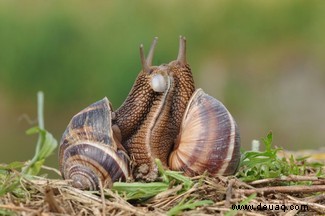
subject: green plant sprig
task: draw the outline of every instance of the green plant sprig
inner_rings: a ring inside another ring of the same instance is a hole
[[[51,155],[57,146],[57,142],[55,138],[49,132],[45,130],[44,123],[43,111],[44,103],[44,96],[43,92],[37,92],[37,104],[38,122],[38,126],[29,129],[25,132],[29,135],[38,133],[38,138],[34,157],[27,163],[23,162],[15,161],[9,164],[0,164],[0,197],[8,193],[13,193],[17,196],[22,193],[22,188],[19,186],[21,177],[26,176],[31,176],[39,174],[41,168],[44,163],[46,158]],[[17,171],[21,169],[21,172]]]
[[[291,155],[289,159],[285,158],[286,157],[280,158],[278,156],[278,152],[283,150],[282,148],[272,147],[273,137],[272,132],[269,132],[265,138],[262,138],[262,141],[265,147],[265,151],[247,151],[243,153],[241,158],[240,167],[236,175],[240,179],[247,182],[261,179],[270,178],[277,178],[282,176],[295,175],[304,175],[307,173],[308,167],[319,169],[317,175],[322,175],[321,166],[322,168],[323,164],[317,163],[309,163],[305,160],[309,157],[300,158],[296,159]]]
[[[50,156],[56,148],[58,144],[56,140],[53,136],[52,134],[45,130],[44,121],[44,95],[41,91],[37,93],[37,101],[38,107],[37,111],[38,115],[38,126],[30,128],[25,132],[29,135],[35,134],[39,134],[38,139],[36,146],[35,154],[31,161],[29,161],[27,165],[22,169],[22,174],[36,175],[40,172],[41,167],[44,163],[46,158]]]
[[[152,197],[174,186],[182,185],[182,189],[178,193],[182,193],[188,190],[192,187],[194,183],[190,178],[183,175],[182,172],[178,172],[164,169],[162,164],[160,160],[156,159],[155,161],[157,165],[159,174],[159,178],[161,179],[161,182],[151,182],[147,183],[139,182],[115,182],[112,189],[117,192],[121,195],[127,200],[136,200],[140,202]]]
[[[206,205],[210,205],[214,203],[212,200],[196,200],[193,198],[186,201],[184,199],[179,203],[168,211],[167,214],[169,216],[177,215],[183,211],[189,209],[194,209],[198,207]]]

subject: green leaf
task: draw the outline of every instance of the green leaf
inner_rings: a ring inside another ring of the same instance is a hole
[[[37,126],[30,128],[25,132],[27,135],[31,135],[39,133],[39,127]]]
[[[158,168],[158,172],[160,177],[161,177],[163,182],[169,183],[169,180],[167,176],[166,177],[166,172],[161,162],[157,157],[155,160],[155,162]]]
[[[185,185],[184,186],[184,190],[186,191],[190,189],[193,185],[194,184],[192,180],[190,178],[183,175],[182,172],[180,172],[167,170],[166,169],[165,174],[170,180],[168,181],[176,180],[176,183]]]
[[[57,141],[53,136],[53,135],[45,130],[40,130],[40,132],[42,135],[43,140],[42,141],[42,146],[41,148],[38,156],[39,160],[42,160],[50,156],[56,148],[58,144]]]
[[[12,216],[17,215],[12,211],[4,209],[0,209],[0,215],[7,216]]]
[[[273,139],[273,135],[271,130],[267,135],[266,138],[262,138],[262,140],[266,148],[266,152],[270,152],[271,150],[272,143]]]
[[[44,159],[42,160],[38,160],[30,166],[26,174],[32,175],[36,175],[40,172],[41,168],[41,167],[43,164],[45,160]]]
[[[154,196],[161,192],[165,191],[169,188],[169,184],[162,182],[154,182],[148,183],[134,182],[130,183],[124,182],[115,182],[113,185],[112,189],[113,191],[117,191],[119,194],[124,195],[126,200],[131,200],[138,199],[141,201],[142,199],[146,199]]]
[[[165,170],[160,160],[159,159],[155,159],[155,161],[157,165],[159,174],[163,181],[169,184],[170,184],[171,181],[176,180],[176,183],[178,184],[182,184],[185,186],[183,187],[185,191],[189,190],[193,185],[193,181],[188,177],[184,176],[182,172],[177,171]]]
[[[37,144],[38,149],[37,147],[35,154],[33,158],[25,168],[22,173],[24,173],[32,175],[36,175],[40,172],[41,167],[44,163],[45,159],[51,155],[56,148],[58,144],[55,138],[50,133],[45,130],[38,127],[34,127],[28,130],[29,134],[35,134],[36,132],[39,133],[39,136]]]
[[[13,162],[9,164],[0,164],[0,170],[14,170],[19,169],[23,167],[25,163],[23,162],[22,162],[17,161]]]
[[[213,204],[213,201],[209,200],[207,200],[195,201],[194,199],[190,199],[190,200],[184,203],[184,201],[182,201],[177,205],[170,209],[167,213],[168,216],[171,216],[176,215],[180,213],[184,210],[191,209],[196,209],[194,208],[199,207],[205,205]]]
[[[19,184],[19,182],[17,181],[16,181],[12,182],[12,183],[0,186],[0,197],[10,192],[11,192],[16,189]]]
[[[165,170],[160,160],[156,159],[155,161],[157,165],[160,179],[162,179],[162,182],[155,182],[147,183],[135,182],[131,183],[121,182],[115,182],[112,189],[125,197],[125,199],[130,200],[139,199],[139,201],[152,197],[156,195],[161,192],[165,191],[170,188],[176,185],[182,185],[182,190],[179,191],[179,194],[188,190],[192,187],[194,183],[190,178],[185,176],[180,172]]]
[[[14,191],[18,187],[19,183],[19,177],[15,175],[11,175],[9,174],[5,176],[0,183],[0,197],[6,194],[6,193]]]

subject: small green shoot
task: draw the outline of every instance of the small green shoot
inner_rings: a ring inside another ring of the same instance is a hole
[[[21,169],[24,165],[24,163],[22,162],[13,162],[9,164],[0,164],[0,197],[9,192],[13,192],[17,187],[19,184],[19,178],[20,180],[18,173],[14,173],[13,170]]]
[[[38,92],[37,96],[38,100],[37,99],[38,105],[38,126],[36,127],[31,128],[25,132],[29,135],[38,133],[39,137],[37,142],[35,154],[32,160],[23,168],[22,172],[23,174],[36,175],[38,174],[46,158],[51,155],[58,145],[56,139],[50,133],[45,130],[44,123],[43,112],[44,100],[44,96],[43,92]]]
[[[167,215],[170,216],[176,215],[180,213],[185,210],[192,209],[196,209],[194,208],[199,207],[201,206],[213,204],[213,201],[209,200],[203,200],[197,201],[193,198],[185,202],[185,199],[183,200],[178,204],[172,208],[167,212]]]
[[[12,192],[16,189],[19,184],[19,178],[17,176],[8,174],[6,175],[4,175],[0,176],[0,197],[6,194],[7,193]]]
[[[155,160],[155,161],[157,165],[160,177],[161,176],[163,180],[163,182],[169,183],[168,184],[173,181],[176,181],[176,184],[182,184],[185,191],[189,190],[193,185],[193,181],[188,177],[184,176],[182,172],[169,170],[165,170],[160,160],[158,159]]]
[[[5,171],[8,172],[6,171],[21,169],[23,166],[24,168],[25,163],[24,162],[16,161],[14,162],[13,162],[9,164],[0,164],[0,173],[1,171]]]
[[[183,189],[179,191],[180,193],[184,192],[188,190],[193,186],[193,182],[190,178],[183,176],[181,172],[177,172],[168,170],[164,170],[160,160],[156,159],[156,163],[159,171],[159,176],[162,180],[162,182],[153,182],[149,183],[133,182],[129,183],[125,182],[115,182],[112,189],[116,191],[120,194],[124,196],[126,200],[137,200],[141,201],[147,199],[156,195],[161,192],[165,191],[173,186],[181,184]]]
[[[161,192],[166,191],[169,187],[170,186],[166,183],[162,182],[154,182],[148,183],[134,182],[130,183],[122,182],[114,182],[112,190],[116,191],[120,194],[124,196],[126,200],[139,200],[139,201],[147,199],[156,195]]]
[[[21,166],[17,166],[20,164],[15,162],[5,166],[6,165],[1,165],[0,170],[0,197],[8,193],[12,193],[15,196],[20,198],[25,197],[25,192],[20,186],[19,188],[21,178],[21,174],[13,169],[14,168],[19,167],[17,168],[21,168]]]
[[[0,215],[5,216],[12,216],[17,215],[15,212],[7,210],[4,210],[0,209]]]

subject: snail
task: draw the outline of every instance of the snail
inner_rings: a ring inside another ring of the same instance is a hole
[[[61,172],[63,177],[72,180],[72,185],[77,188],[93,190],[97,189],[100,184],[99,182],[106,186],[119,179],[125,180],[129,175],[129,158],[125,150],[121,144],[117,132],[115,133],[116,127],[112,126],[111,121],[112,118],[111,105],[106,97],[81,111],[73,117],[64,133],[60,143],[59,156],[59,163]]]
[[[140,46],[140,54],[142,67],[129,94],[123,103],[116,111],[112,111],[109,101],[105,98],[91,105],[73,117],[62,137],[60,146],[59,157],[60,168],[63,178],[72,180],[73,186],[85,189],[97,189],[100,182],[110,186],[115,181],[131,178],[144,181],[155,181],[158,176],[158,170],[154,159],[158,158],[166,168],[181,171],[186,175],[193,176],[204,173],[206,171],[212,175],[230,175],[234,174],[238,166],[240,158],[240,138],[238,126],[230,113],[221,102],[205,93],[201,88],[195,90],[194,81],[190,67],[186,59],[186,38],[181,36],[178,55],[176,60],[159,66],[152,66],[153,55],[157,42],[156,37],[152,44],[148,55],[145,59],[143,45]]]

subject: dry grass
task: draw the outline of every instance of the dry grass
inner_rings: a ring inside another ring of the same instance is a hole
[[[325,178],[324,153],[321,159],[317,158],[319,166],[314,166],[306,160],[284,160],[295,169],[303,169],[304,175],[290,175],[274,178],[257,178],[248,182],[244,182],[234,176],[228,177],[219,176],[213,177],[202,175],[190,179],[172,171],[164,170],[159,162],[157,164],[161,174],[162,182],[152,184],[157,185],[163,184],[162,190],[150,189],[149,184],[133,183],[119,183],[114,185],[113,190],[101,187],[100,191],[82,191],[70,186],[70,182],[59,179],[50,179],[33,175],[28,175],[15,170],[25,164],[19,162],[15,162],[9,165],[0,165],[0,215],[123,215],[143,215],[147,216],[172,215],[280,215],[290,216],[295,215],[325,215]],[[134,188],[139,188],[143,191],[153,190],[155,195],[149,198],[135,199],[140,196],[130,196],[130,191],[134,192]],[[250,209],[233,210],[233,205],[240,204]],[[243,173],[251,168],[242,165],[237,174]],[[60,175],[59,171],[53,168],[41,166],[48,171],[55,172]],[[279,159],[269,160],[263,165],[272,164],[279,161]],[[270,149],[267,153],[273,153],[278,149]],[[168,177],[167,181],[163,180],[163,176]],[[308,160],[315,160],[311,156]],[[129,189],[128,194],[125,189]]]
[[[21,189],[7,193],[0,198],[0,214],[17,215],[147,215],[161,215],[174,214],[170,210],[175,206],[182,202],[195,203],[201,200],[212,200],[212,204],[202,206],[182,211],[181,215],[222,215],[226,214],[231,215],[237,214],[242,215],[314,215],[325,214],[325,178],[320,178],[311,173],[309,176],[291,176],[279,179],[265,179],[252,182],[248,184],[241,181],[233,177],[214,177],[200,176],[192,179],[194,183],[193,187],[182,194],[177,194],[183,185],[176,185],[165,191],[145,201],[140,202],[134,201],[127,201],[120,195],[109,189],[105,189],[95,192],[88,192],[79,190],[71,187],[67,181],[37,177],[28,178],[20,176],[20,173],[11,172],[12,178],[19,176]],[[262,211],[248,210],[234,211],[230,209],[233,204],[243,203],[248,200],[250,205],[257,207],[260,203],[263,205],[267,204],[271,206],[275,209],[277,205],[289,207],[293,205],[297,206],[308,205],[308,210],[301,211],[293,210],[282,211],[284,210],[272,211],[268,210]],[[304,182],[303,185],[282,186],[290,182]],[[248,197],[252,194],[257,194],[255,196]],[[308,180],[308,186],[305,185]]]

